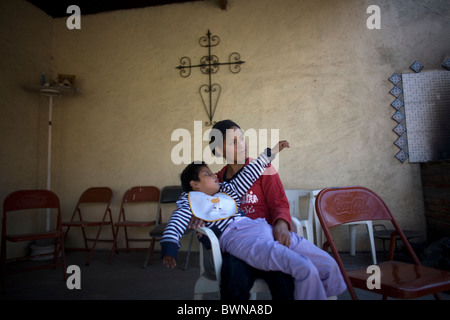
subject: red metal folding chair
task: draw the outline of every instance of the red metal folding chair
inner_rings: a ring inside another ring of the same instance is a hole
[[[63,226],[67,227],[64,237],[65,241],[70,229],[73,227],[81,227],[85,248],[66,248],[69,250],[82,250],[90,252],[88,258],[86,265],[89,265],[98,242],[114,242],[115,234],[110,206],[113,195],[113,193],[111,189],[107,187],[93,187],[84,191],[80,197],[70,221],[62,224]],[[99,239],[104,225],[111,225],[113,239]],[[88,227],[97,227],[97,232],[95,238],[91,238],[86,232]],[[88,246],[88,241],[94,241],[91,247]]]
[[[2,286],[4,290],[6,283],[6,277],[7,273],[23,272],[47,268],[53,268],[61,266],[63,271],[63,279],[66,280],[65,260],[63,236],[61,221],[61,212],[59,198],[54,192],[47,190],[19,190],[9,194],[5,199],[3,205],[1,249],[2,263],[1,262]],[[54,240],[54,249],[51,253],[32,254],[17,258],[7,259],[7,242],[15,243],[29,241],[45,240],[46,239]],[[11,271],[7,269],[6,265],[7,261],[13,261],[36,258],[40,260],[47,255],[51,256],[49,263],[41,263]],[[15,225],[15,229],[21,229],[20,233],[10,233],[8,225],[11,219],[17,218],[20,214],[20,223]],[[48,226],[44,227],[40,227],[38,222],[41,216],[46,216],[49,221]],[[31,225],[34,230],[22,230],[26,227]],[[61,254],[61,258],[58,263],[58,255]],[[41,209],[48,209],[46,211]]]
[[[110,262],[111,264],[115,252],[124,251],[128,252],[133,251],[147,251],[147,248],[138,247],[130,248],[130,242],[150,242],[151,240],[148,236],[149,229],[148,228],[155,225],[157,217],[157,207],[153,208],[150,205],[159,203],[160,191],[156,186],[137,186],[129,189],[124,193],[122,200],[118,219],[115,225],[115,235],[114,242],[110,257]],[[130,238],[128,232],[128,228],[147,228],[147,233],[145,238]],[[125,237],[126,248],[119,248],[117,244],[117,240],[120,228],[123,228]],[[139,206],[139,208],[132,208],[132,206]],[[154,213],[149,212],[154,209]],[[146,210],[143,213],[142,210]]]
[[[384,299],[388,297],[408,299],[433,294],[439,299],[439,292],[450,290],[450,272],[422,266],[406,237],[382,199],[372,191],[363,187],[357,186],[353,187],[331,188],[324,189],[318,194],[315,204],[317,214],[327,239],[323,249],[330,248],[338,264],[352,299],[358,299],[354,287],[382,294]],[[346,271],[329,229],[345,223],[365,220],[386,220],[392,223],[394,230],[391,235],[388,261],[377,264],[380,269],[380,289],[368,287],[368,279],[371,274],[365,269]],[[414,263],[412,264],[393,260],[395,243],[397,235],[399,236],[412,259]]]

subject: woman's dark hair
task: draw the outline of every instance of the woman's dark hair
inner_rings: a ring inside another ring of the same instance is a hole
[[[193,162],[187,166],[182,172],[180,176],[181,184],[184,192],[188,192],[192,191],[192,187],[190,185],[190,181],[194,180],[195,181],[199,181],[199,172],[202,167],[207,167],[207,165],[203,162]]]
[[[229,120],[223,120],[215,123],[213,127],[212,128],[210,135],[210,139],[209,144],[212,154],[215,155],[215,147],[217,147],[217,143],[218,142],[214,143],[216,140],[216,135],[220,132],[222,136],[222,144],[224,140],[226,135],[226,131],[227,129],[231,129],[232,127],[236,127],[241,128],[236,123],[231,120],[227,119]],[[223,148],[223,144],[218,147]]]

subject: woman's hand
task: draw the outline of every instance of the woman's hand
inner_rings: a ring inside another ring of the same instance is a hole
[[[284,220],[280,219],[278,219],[275,224],[273,228],[273,232],[274,240],[287,247],[291,246],[290,245],[290,240],[291,242],[290,236],[288,223]]]
[[[274,146],[271,150],[272,155],[275,155],[281,151],[285,148],[289,148],[290,146],[288,141],[284,140],[282,140]]]

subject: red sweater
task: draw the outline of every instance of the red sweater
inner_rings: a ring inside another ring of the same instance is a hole
[[[241,200],[241,204],[240,208],[245,212],[248,217],[252,219],[261,218],[265,218],[268,223],[272,225],[279,219],[285,220],[290,227],[291,218],[289,208],[289,204],[282,183],[276,170],[270,165],[266,170],[266,172],[257,180],[246,194]],[[227,165],[217,173],[219,181],[223,183],[227,167]],[[245,165],[249,163],[250,159],[247,157]]]

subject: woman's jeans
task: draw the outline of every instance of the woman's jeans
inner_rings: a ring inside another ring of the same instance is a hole
[[[261,278],[268,284],[273,300],[293,300],[294,286],[293,278],[289,275],[279,271],[264,271],[256,269],[252,267],[242,260],[227,253],[223,253],[222,256],[223,260],[221,272],[221,300],[249,300],[250,296],[250,291],[256,278]]]

